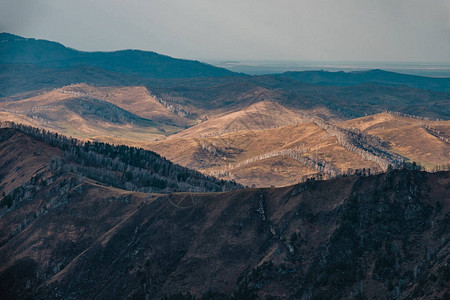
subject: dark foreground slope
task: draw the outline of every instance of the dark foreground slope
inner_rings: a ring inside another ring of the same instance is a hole
[[[208,294],[210,299],[230,298],[247,299],[253,296],[309,299],[370,298],[442,298],[449,291],[450,267],[449,239],[450,213],[450,172],[428,173],[411,170],[394,170],[389,173],[366,177],[347,177],[326,181],[311,181],[281,189],[244,189],[223,193],[189,193],[155,194],[132,192],[103,185],[100,177],[94,181],[69,170],[56,172],[42,161],[44,174],[37,170],[35,176],[17,188],[11,206],[2,208],[0,220],[0,298],[5,299],[92,299],[157,298],[178,293],[200,296]],[[12,133],[0,142],[0,147],[14,147],[7,142],[14,138],[16,143],[28,137],[24,133]],[[32,151],[30,161],[43,158]],[[29,155],[28,147],[17,158]]]

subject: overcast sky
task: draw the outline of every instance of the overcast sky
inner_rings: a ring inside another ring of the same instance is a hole
[[[219,59],[234,60],[302,60],[347,61],[395,61],[450,62],[450,0],[232,0],[0,0],[0,30],[24,36],[57,41],[80,50],[114,50],[130,48],[154,51],[176,57],[205,60]]]

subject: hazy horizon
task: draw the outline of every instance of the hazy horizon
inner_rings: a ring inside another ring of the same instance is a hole
[[[235,72],[240,72],[252,75],[274,74],[289,71],[315,71],[319,70],[333,72],[343,71],[347,72],[358,71],[363,71],[377,69],[405,74],[435,77],[450,77],[450,62],[384,62],[362,61],[287,61],[265,60],[242,60],[238,61],[222,60],[207,60],[206,63],[225,68]]]
[[[138,1],[100,0],[93,2],[82,0],[77,1],[23,0],[5,0],[0,15],[0,30],[26,37],[56,41],[75,49],[83,51],[108,51],[130,49],[153,51],[173,57],[206,61],[229,60],[331,61],[382,62],[450,62],[450,2],[443,0],[422,1],[416,0],[379,1],[359,0],[348,0],[338,1],[326,0],[313,2],[286,0],[275,3],[267,0],[221,1],[192,0],[188,1]]]
[[[190,58],[206,63],[228,69],[235,72],[245,73],[251,75],[258,75],[280,73],[288,71],[312,71],[319,70],[332,72],[343,71],[347,72],[379,69],[401,73],[424,76],[435,77],[450,77],[450,62],[416,62],[394,61],[347,61],[287,60],[266,59],[260,60],[255,59],[251,60],[235,60],[226,58],[216,59]],[[73,50],[84,52],[110,52],[102,50],[94,50],[86,51],[70,47],[66,45],[61,44]],[[152,50],[124,48],[110,51],[114,51],[135,50],[140,51],[152,51]],[[41,40],[46,40],[29,36],[22,36],[23,38]],[[21,35],[11,32],[1,32],[6,34]],[[174,57],[181,59],[187,59],[183,57]],[[164,53],[158,53],[162,55],[168,55]],[[53,42],[60,43],[59,41],[51,41]]]

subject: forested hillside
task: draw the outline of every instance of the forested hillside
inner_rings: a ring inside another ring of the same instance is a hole
[[[7,143],[8,139],[19,133],[25,134],[37,140],[62,150],[62,154],[52,158],[48,163],[56,177],[69,173],[92,179],[104,184],[128,190],[146,192],[201,191],[221,191],[235,189],[241,187],[235,183],[214,178],[172,163],[154,152],[127,146],[116,146],[105,143],[93,142],[83,142],[44,130],[22,125],[7,122],[0,124],[5,128],[1,129],[2,139],[3,144]],[[7,144],[13,148],[14,144]],[[37,173],[35,180],[39,178]]]

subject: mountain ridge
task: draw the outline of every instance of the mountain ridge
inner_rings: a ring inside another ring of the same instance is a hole
[[[62,68],[67,68],[83,66],[97,67],[105,70],[112,71],[129,75],[137,75],[149,78],[211,77],[218,76],[239,76],[243,75],[228,70],[197,61],[179,59],[149,51],[135,50],[129,49],[110,52],[106,51],[102,52],[88,52],[76,50],[55,42],[30,38],[26,38],[4,33],[0,35],[0,63],[8,63],[33,64],[45,67]]]
[[[290,71],[275,75],[285,78],[293,79],[303,82],[320,85],[327,85],[348,86],[365,84],[370,83],[375,83],[387,85],[402,85],[424,89],[437,90],[435,91],[450,92],[450,78],[437,78],[398,73],[379,69],[372,69],[374,70],[360,71],[352,71],[348,72],[340,71],[333,72],[327,71]]]

